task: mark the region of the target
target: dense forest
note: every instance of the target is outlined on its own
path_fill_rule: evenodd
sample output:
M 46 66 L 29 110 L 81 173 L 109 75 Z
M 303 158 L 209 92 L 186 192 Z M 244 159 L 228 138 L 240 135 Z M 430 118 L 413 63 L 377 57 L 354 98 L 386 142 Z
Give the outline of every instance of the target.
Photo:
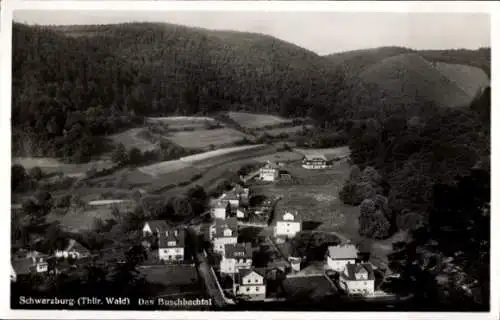
M 491 93 L 488 87 L 473 102 L 468 109 L 447 109 L 435 108 L 412 118 L 394 116 L 382 120 L 370 119 L 351 123 L 348 128 L 351 157 L 354 163 L 350 176 L 339 195 L 346 204 L 360 205 L 359 231 L 361 235 L 370 238 L 386 238 L 398 231 L 406 231 L 413 236 L 408 242 L 396 244 L 394 254 L 391 259 L 392 269 L 402 274 L 405 288 L 418 294 L 426 303 L 451 306 L 461 300 L 463 308 L 484 308 L 489 304 L 488 287 L 490 211 L 490 130 L 489 117 L 491 106 Z M 444 274 L 451 277 L 444 269 L 450 258 L 460 271 L 443 284 L 437 285 L 438 278 Z M 464 284 L 475 293 L 464 294 L 462 289 L 456 289 Z M 449 296 L 442 296 L 445 291 Z
M 54 156 L 73 161 L 86 161 L 102 147 L 102 139 L 96 138 L 128 127 L 141 121 L 141 117 L 147 115 L 178 115 L 209 114 L 223 110 L 243 110 L 268 113 L 277 113 L 292 117 L 307 116 L 315 106 L 339 118 L 345 108 L 345 99 L 337 98 L 344 88 L 342 73 L 330 67 L 327 59 L 294 45 L 264 35 L 204 30 L 165 24 L 129 24 L 104 26 L 60 27 L 27 26 L 15 23 L 13 29 L 13 150 L 16 155 Z

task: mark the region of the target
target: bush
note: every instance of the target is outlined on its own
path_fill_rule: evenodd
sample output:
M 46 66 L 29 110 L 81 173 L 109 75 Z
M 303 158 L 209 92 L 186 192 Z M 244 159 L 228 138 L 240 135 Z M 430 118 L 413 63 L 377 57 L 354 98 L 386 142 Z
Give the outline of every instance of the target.
M 365 207 L 364 215 L 362 210 L 359 219 L 359 234 L 370 238 L 381 239 L 387 238 L 390 234 L 390 228 L 391 226 L 389 221 L 382 211 L 378 210 L 374 212 L 370 212 L 374 207 L 369 206 Z

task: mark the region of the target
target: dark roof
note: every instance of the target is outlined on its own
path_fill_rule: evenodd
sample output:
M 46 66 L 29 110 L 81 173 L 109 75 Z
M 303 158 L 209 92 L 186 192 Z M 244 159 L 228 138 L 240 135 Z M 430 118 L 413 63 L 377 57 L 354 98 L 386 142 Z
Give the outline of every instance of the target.
M 144 224 L 148 224 L 152 231 L 153 232 L 155 232 L 157 230 L 161 231 L 160 232 L 168 229 L 169 227 L 166 221 L 162 220 L 150 220 L 152 221 L 148 221 Z
M 265 165 L 261 168 L 264 169 L 271 169 L 278 170 L 279 168 L 279 166 L 273 162 L 269 161 L 267 161 Z
M 225 244 L 224 248 L 225 258 L 231 259 L 232 258 L 251 258 L 252 256 L 252 248 L 251 243 L 238 243 L 234 244 Z
M 159 233 L 159 248 L 178 247 L 184 247 L 185 241 L 185 230 L 181 229 L 172 228 Z M 169 242 L 174 242 L 174 244 L 169 244 Z
M 224 237 L 224 230 L 228 228 L 233 231 L 231 237 L 236 237 L 237 235 L 238 225 L 238 221 L 236 217 L 230 217 L 230 218 L 223 220 L 225 219 L 215 219 L 214 223 L 215 225 L 215 233 L 214 237 L 221 238 L 219 237 Z
M 299 215 L 297 211 L 296 211 L 285 210 L 280 213 L 279 213 L 277 217 L 277 221 L 286 221 L 301 222 L 300 216 Z M 285 220 L 284 217 L 286 214 L 290 214 L 293 216 L 293 220 Z
M 65 250 L 68 251 L 73 250 L 82 253 L 89 253 L 90 251 L 80 243 L 73 239 L 69 239 L 68 245 L 67 246 Z
M 305 154 L 304 156 L 304 160 L 309 161 L 325 161 L 327 160 L 325 156 L 323 154 L 317 153 L 313 153 L 309 154 Z
M 345 277 L 349 280 L 356 280 L 355 275 L 356 274 L 362 272 L 367 272 L 368 274 L 368 280 L 373 280 L 375 279 L 373 269 L 371 265 L 366 263 L 362 263 L 350 264 L 350 263 L 346 265 L 346 270 L 344 277 Z

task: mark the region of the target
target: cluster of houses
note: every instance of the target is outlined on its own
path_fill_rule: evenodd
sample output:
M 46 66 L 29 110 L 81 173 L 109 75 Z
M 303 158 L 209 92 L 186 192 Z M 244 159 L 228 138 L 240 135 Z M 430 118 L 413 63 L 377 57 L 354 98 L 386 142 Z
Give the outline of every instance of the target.
M 91 256 L 91 251 L 74 239 L 67 239 L 65 247 L 57 248 L 49 254 L 44 253 L 34 250 L 19 249 L 12 257 L 11 262 L 11 281 L 15 282 L 24 277 L 35 274 L 59 273 L 63 271 L 64 269 L 69 268 L 76 262 L 83 260 Z
M 340 245 L 327 247 L 328 249 L 325 268 L 337 272 L 339 276 L 338 283 L 343 290 L 350 295 L 372 296 L 375 291 L 375 278 L 372 265 L 368 263 L 362 263 L 358 261 L 359 252 L 355 245 L 351 244 L 342 244 Z
M 171 227 L 163 220 L 153 220 L 145 222 L 145 223 L 142 229 L 143 236 L 145 239 L 142 244 L 149 249 L 150 249 L 157 261 L 164 263 L 175 263 L 173 262 L 182 263 L 185 259 L 185 246 L 186 234 L 185 229 L 177 227 Z

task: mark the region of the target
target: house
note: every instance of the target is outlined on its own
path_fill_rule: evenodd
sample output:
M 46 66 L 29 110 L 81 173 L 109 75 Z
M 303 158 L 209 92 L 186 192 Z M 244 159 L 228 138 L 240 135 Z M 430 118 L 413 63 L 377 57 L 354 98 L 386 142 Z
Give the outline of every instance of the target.
M 269 161 L 264 165 L 264 166 L 259 169 L 259 179 L 265 181 L 276 181 L 279 175 L 279 167 L 275 164 Z
M 246 219 L 248 216 L 247 210 L 242 208 L 237 208 L 236 211 L 236 218 L 239 219 Z
M 213 234 L 213 248 L 214 252 L 220 253 L 224 257 L 225 245 L 228 244 L 236 244 L 238 235 L 238 226 L 236 218 L 231 218 L 226 221 L 222 220 L 215 220 L 215 230 Z
M 15 203 L 11 204 L 11 212 L 14 214 L 21 214 L 23 211 L 23 205 L 19 203 Z
M 292 179 L 292 177 L 290 173 L 288 171 L 284 170 L 279 170 L 279 179 L 281 180 L 288 181 Z
M 220 230 L 222 230 L 227 227 L 228 227 L 232 230 L 238 231 L 238 222 L 237 218 L 233 217 L 231 217 L 225 220 L 221 219 L 215 219 L 209 227 L 209 240 L 212 241 L 215 237 L 216 232 L 218 235 L 222 234 Z
M 297 272 L 301 270 L 301 265 L 302 259 L 299 257 L 291 257 L 291 255 L 288 259 L 290 263 L 291 269 L 293 271 Z
M 342 244 L 344 245 L 330 246 L 328 247 L 327 258 L 327 268 L 338 272 L 342 272 L 347 264 L 354 264 L 358 256 L 358 250 L 355 245 L 349 244 Z
M 28 257 L 30 258 L 16 259 L 11 262 L 11 276 L 10 274 L 11 281 L 15 282 L 21 277 L 26 276 L 30 274 L 37 273 L 44 273 L 48 271 L 48 265 L 46 257 Z
M 237 273 L 241 269 L 249 269 L 252 264 L 252 248 L 250 243 L 236 243 L 232 244 L 225 244 L 224 254 L 220 263 L 220 273 L 231 274 Z
M 344 289 L 349 295 L 355 295 L 370 296 L 374 295 L 375 287 L 375 278 L 373 270 L 371 264 L 365 263 L 347 263 L 344 270 L 340 275 L 339 280 L 340 287 Z
M 276 220 L 276 224 L 274 228 L 274 233 L 275 237 L 279 237 L 290 238 L 294 237 L 296 234 L 302 230 L 302 222 L 298 215 L 298 212 L 294 211 L 294 212 L 288 210 L 283 213 L 278 215 L 278 219 Z
M 220 201 L 216 201 L 213 205 L 211 210 L 213 218 L 216 219 L 225 219 L 229 216 L 230 212 L 230 205 L 229 201 L 221 200 Z
M 182 229 L 174 228 L 165 230 L 158 234 L 158 260 L 165 262 L 179 262 L 184 260 L 185 248 L 185 231 Z
M 266 288 L 265 271 L 261 269 L 252 268 L 250 269 L 240 269 L 235 275 L 233 285 L 233 292 L 235 296 L 245 299 L 252 300 L 264 300 L 266 296 Z
M 327 159 L 324 155 L 320 154 L 306 154 L 303 159 L 302 162 L 302 167 L 308 169 L 322 169 L 327 168 L 327 164 L 328 160 Z
M 57 258 L 62 258 L 66 259 L 68 258 L 75 259 L 79 259 L 87 257 L 91 256 L 90 255 L 90 251 L 81 244 L 74 239 L 69 239 L 67 246 L 63 249 L 58 249 L 54 252 L 54 256 Z
M 236 185 L 233 190 L 233 192 L 237 194 L 239 198 L 240 203 L 238 204 L 243 205 L 247 205 L 250 197 L 251 196 L 251 192 L 250 188 L 241 186 L 242 185 L 237 184 Z
M 142 230 L 143 234 L 145 237 L 149 235 L 158 234 L 168 229 L 169 227 L 166 221 L 162 220 L 152 220 L 145 222 L 145 223 Z

